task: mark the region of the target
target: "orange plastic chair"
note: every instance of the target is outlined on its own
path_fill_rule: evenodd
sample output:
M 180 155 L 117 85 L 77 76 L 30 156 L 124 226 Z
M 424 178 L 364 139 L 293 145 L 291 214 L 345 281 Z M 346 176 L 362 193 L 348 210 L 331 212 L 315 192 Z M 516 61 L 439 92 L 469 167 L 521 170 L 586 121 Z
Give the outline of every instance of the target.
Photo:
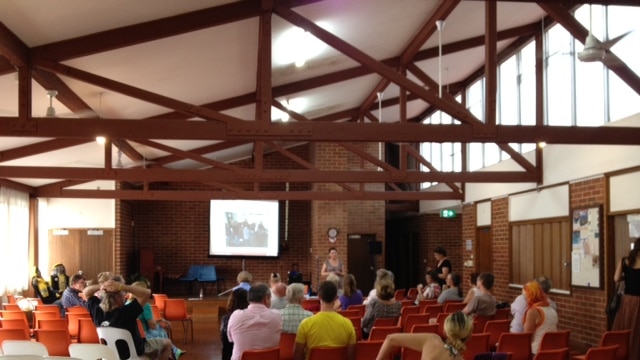
M 154 319 L 168 334 L 169 338 L 173 338 L 172 329 L 169 325 L 164 323 L 165 322 L 158 322 L 162 317 L 158 306 L 154 304 L 150 305 L 152 311 L 152 315 Z
M 169 298 L 168 297 L 166 294 L 153 294 L 153 300 L 154 300 L 153 304 L 156 305 L 157 305 L 161 315 L 164 314 L 165 305 L 164 304 L 165 300 Z
M 365 305 L 349 305 L 347 308 L 347 310 L 358 310 L 359 312 L 359 317 L 363 318 L 365 311 Z
M 460 301 L 449 301 L 444 304 L 445 306 L 444 312 L 451 313 L 463 310 L 466 306 L 468 304 L 463 303 Z
M 311 349 L 310 354 L 308 360 L 325 360 L 329 359 L 334 360 L 348 360 L 347 347 L 316 347 Z
M 68 348 L 71 343 L 71 339 L 68 332 L 66 328 L 63 330 L 51 330 L 39 329 L 35 331 L 36 341 L 40 342 L 46 346 L 50 356 L 63 356 L 70 357 Z
M 279 360 L 280 350 L 278 346 L 273 348 L 253 350 L 245 350 L 242 354 L 241 360 Z
M 415 324 L 417 325 L 413 325 L 410 332 L 413 333 L 432 333 L 437 334 L 437 330 L 438 326 L 437 324 Z
M 617 351 L 619 347 L 618 345 L 613 345 L 611 346 L 590 348 L 584 356 L 584 360 L 609 360 L 617 358 Z
M 64 330 L 68 333 L 68 327 L 67 320 L 65 319 L 60 318 L 56 319 L 39 319 L 38 322 L 38 329 L 55 330 Z
M 544 334 L 541 340 L 540 346 L 538 352 L 542 351 L 562 349 L 565 348 L 569 348 L 570 330 L 562 330 L 560 331 L 549 331 Z
M 7 300 L 9 304 L 16 304 L 16 300 L 15 295 L 11 294 L 6 294 Z
M 38 321 L 44 319 L 57 319 L 61 318 L 59 312 L 41 311 L 34 311 L 32 312 L 33 318 L 33 328 L 36 329 L 38 328 Z
M 91 318 L 90 313 L 88 312 L 74 311 L 70 311 L 72 312 L 66 311 L 66 317 L 68 326 L 68 330 L 70 335 L 72 339 L 76 339 L 78 337 L 79 329 L 79 324 L 78 319 L 83 318 Z
M 96 326 L 91 318 L 78 318 L 78 343 L 100 343 L 99 337 L 98 335 Z
M 12 311 L 22 311 L 20 307 L 15 303 L 3 303 L 3 310 Z
M 407 317 L 412 314 L 419 314 L 419 306 L 405 306 L 401 308 L 401 313 L 398 324 L 399 326 L 404 327 L 405 322 Z
M 295 340 L 296 334 L 294 333 L 286 333 L 282 332 L 280 336 L 280 340 L 279 345 L 280 352 L 279 359 L 282 360 L 293 360 L 293 348 L 295 344 Z
M 500 336 L 497 348 L 497 352 L 503 352 L 512 353 L 512 360 L 530 360 L 531 356 L 531 343 L 532 333 L 504 333 Z
M 27 322 L 26 323 L 26 319 L 0 319 L 0 328 L 5 329 L 20 329 L 24 332 L 25 338 L 29 339 L 30 335 L 30 329 Z
M 374 321 L 373 327 L 383 327 L 396 326 L 398 322 L 398 318 L 376 318 Z
M 381 340 L 385 340 L 387 336 L 394 333 L 398 333 L 402 332 L 402 327 L 400 326 L 378 327 L 375 326 L 371 328 L 371 331 L 368 340 L 371 341 Z
M 429 322 L 429 314 L 423 314 L 425 313 L 421 314 L 411 314 L 407 315 L 407 316 L 404 323 L 402 332 L 406 333 L 410 333 L 412 328 L 414 325 L 423 324 L 428 324 Z
M 337 313 L 338 313 L 345 317 L 360 317 L 360 312 L 357 310 L 338 310 Z
M 146 338 L 146 334 L 144 330 L 144 325 L 143 327 L 142 320 L 139 318 L 136 319 L 138 330 L 139 333 L 142 338 Z
M 181 321 L 183 326 L 184 334 L 184 342 L 186 343 L 189 331 L 190 328 L 191 332 L 191 340 L 193 343 L 193 322 L 191 316 L 187 312 L 187 308 L 186 303 L 184 299 L 166 299 L 164 303 L 165 309 L 164 316 L 166 320 L 171 321 Z
M 504 333 L 510 332 L 510 320 L 490 320 L 485 323 L 484 329 L 483 333 L 489 333 L 490 335 L 488 342 L 489 347 L 487 351 L 495 351 L 497 343 L 498 343 L 500 336 Z
M 379 341 L 359 341 L 356 343 L 355 356 L 355 360 L 370 360 L 375 359 L 384 341 L 377 340 Z
M 465 360 L 473 360 L 477 354 L 484 353 L 489 351 L 489 345 L 490 333 L 478 333 L 476 334 L 472 334 L 470 338 L 466 341 L 466 349 L 462 354 Z
M 54 312 L 60 315 L 60 308 L 58 305 L 48 304 L 40 304 L 38 305 L 37 305 L 35 310 L 41 312 Z
M 65 309 L 65 312 L 66 314 L 71 313 L 89 313 L 88 309 L 86 307 L 79 305 L 71 307 Z
M 561 349 L 548 350 L 544 350 L 538 351 L 533 360 L 567 360 L 569 353 L 569 348 L 559 348 Z
M 6 340 L 30 340 L 30 338 L 29 334 L 24 332 L 23 329 L 0 328 L 0 344 Z

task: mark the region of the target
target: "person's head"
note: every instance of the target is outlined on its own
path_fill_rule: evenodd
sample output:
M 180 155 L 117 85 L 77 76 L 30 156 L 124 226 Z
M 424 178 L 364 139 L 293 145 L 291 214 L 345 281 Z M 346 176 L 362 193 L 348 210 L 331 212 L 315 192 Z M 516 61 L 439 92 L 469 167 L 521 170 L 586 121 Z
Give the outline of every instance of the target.
M 377 281 L 385 277 L 388 277 L 392 280 L 390 281 L 394 281 L 394 274 L 390 271 L 386 269 L 382 268 L 381 268 L 376 271 L 376 281 Z
M 475 287 L 477 283 L 477 280 L 480 274 L 481 273 L 475 272 L 474 272 L 469 275 L 469 282 L 472 287 Z
M 86 286 L 86 281 L 85 277 L 81 274 L 73 274 L 70 280 L 70 287 L 79 291 L 83 291 Z
M 446 257 L 447 255 L 447 254 L 446 250 L 442 247 L 436 247 L 434 250 L 434 257 L 438 260 L 439 260 Z
M 281 277 L 279 273 L 274 272 L 270 274 L 269 282 L 272 286 L 276 284 L 281 282 Z
M 326 280 L 321 282 L 318 288 L 318 296 L 322 303 L 328 304 L 332 304 L 336 300 L 338 292 L 338 287 L 334 282 Z
M 122 291 L 116 291 L 112 292 L 104 290 L 102 295 L 102 299 L 100 304 L 100 308 L 105 312 L 112 311 L 120 307 L 125 305 L 126 293 Z M 108 280 L 103 283 L 103 290 L 105 285 L 109 285 L 114 282 L 124 285 L 124 282 L 118 281 L 113 279 Z
M 292 263 L 291 270 L 292 271 L 296 271 L 297 273 L 298 269 L 298 263 Z
M 355 277 L 353 274 L 348 274 L 344 277 L 343 282 L 343 291 L 344 295 L 349 296 L 353 295 L 357 290 L 357 285 Z
M 288 284 L 286 291 L 286 298 L 289 303 L 294 304 L 301 304 L 302 300 L 304 297 L 304 285 L 300 283 L 294 283 L 289 285 Z
M 468 338 L 470 338 L 473 331 L 473 324 L 472 320 L 460 311 L 458 311 L 448 316 L 445 320 L 444 327 L 444 331 L 446 335 L 446 342 L 458 351 L 458 353 L 462 353 L 466 348 L 465 344 Z
M 113 275 L 112 273 L 107 271 L 108 272 L 102 272 L 98 274 L 98 283 L 101 284 L 109 280 L 113 277 Z
M 337 287 L 339 287 L 340 282 L 340 278 L 334 273 L 330 273 L 327 276 L 326 280 L 329 281 L 333 282 L 336 286 Z
M 379 299 L 384 300 L 390 300 L 394 298 L 395 293 L 395 289 L 393 281 L 387 277 L 388 278 L 383 278 L 376 282 L 376 294 Z
M 253 284 L 250 288 L 248 292 L 248 299 L 249 303 L 256 303 L 263 304 L 268 307 L 270 307 L 271 297 L 271 293 L 270 289 L 266 284 L 262 283 L 256 283 L 258 284 Z
M 435 282 L 438 277 L 438 275 L 437 271 L 433 270 L 429 271 L 425 274 L 425 280 L 427 284 L 431 284 Z
M 239 284 L 244 282 L 245 283 L 251 283 L 252 281 L 252 275 L 247 271 L 243 271 L 240 271 L 237 276 L 237 283 Z
M 328 253 L 330 258 L 335 259 L 337 258 L 337 253 L 338 255 L 337 249 L 333 247 L 331 247 L 330 249 L 329 247 Z
M 546 295 L 539 283 L 536 281 L 531 281 L 525 284 L 524 289 L 525 296 L 527 300 L 528 305 L 532 305 L 542 301 L 546 300 Z
M 276 296 L 280 298 L 284 298 L 286 295 L 287 286 L 284 283 L 280 282 L 276 284 L 275 283 L 273 290 L 273 294 Z
M 449 273 L 447 276 L 446 280 L 446 284 L 450 287 L 459 287 L 460 284 L 462 280 L 462 277 L 457 273 Z
M 493 286 L 494 282 L 494 276 L 492 273 L 486 272 L 482 272 L 478 277 L 477 281 L 477 285 L 478 287 L 482 286 L 483 288 L 487 290 L 491 290 Z
M 545 276 L 541 276 L 537 278 L 536 281 L 540 286 L 545 294 L 549 294 L 549 293 L 552 288 L 552 283 L 550 279 Z
M 247 291 L 243 288 L 238 288 L 233 290 L 230 295 L 227 301 L 226 308 L 228 312 L 232 312 L 238 309 L 244 309 L 248 307 L 248 295 Z

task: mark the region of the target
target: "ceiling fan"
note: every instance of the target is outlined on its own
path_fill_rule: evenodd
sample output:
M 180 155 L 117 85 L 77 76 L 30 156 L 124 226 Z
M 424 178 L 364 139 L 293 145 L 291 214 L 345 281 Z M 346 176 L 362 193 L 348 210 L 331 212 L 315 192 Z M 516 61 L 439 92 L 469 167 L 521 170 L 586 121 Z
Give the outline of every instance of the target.
M 583 51 L 582 51 L 577 54 L 579 61 L 586 62 L 605 61 L 606 59 L 608 50 L 632 31 L 629 31 L 607 41 L 602 42 L 593 35 L 592 28 L 593 19 L 592 18 L 592 10 L 591 5 L 589 9 L 590 13 L 589 33 L 585 40 Z

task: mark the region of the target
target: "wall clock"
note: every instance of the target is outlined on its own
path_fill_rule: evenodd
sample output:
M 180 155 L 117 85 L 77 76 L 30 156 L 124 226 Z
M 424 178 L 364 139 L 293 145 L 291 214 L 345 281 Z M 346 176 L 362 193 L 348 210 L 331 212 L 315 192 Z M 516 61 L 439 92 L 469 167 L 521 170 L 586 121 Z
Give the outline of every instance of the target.
M 334 243 L 337 239 L 338 233 L 339 233 L 337 229 L 333 227 L 332 227 L 328 229 L 327 234 L 330 242 Z

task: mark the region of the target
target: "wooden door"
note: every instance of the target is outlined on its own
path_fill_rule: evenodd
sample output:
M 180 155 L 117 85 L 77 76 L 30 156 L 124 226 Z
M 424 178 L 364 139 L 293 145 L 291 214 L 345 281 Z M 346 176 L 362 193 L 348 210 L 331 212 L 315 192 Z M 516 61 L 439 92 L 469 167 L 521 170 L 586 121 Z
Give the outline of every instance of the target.
M 475 266 L 477 272 L 493 272 L 492 263 L 492 257 L 493 253 L 492 248 L 492 241 L 491 230 L 490 226 L 485 228 L 480 228 L 476 230 L 476 236 L 477 242 L 475 254 L 476 260 L 476 268 Z
M 49 230 L 49 262 L 50 266 L 60 263 L 64 264 L 68 275 L 72 275 L 82 270 L 87 280 L 97 280 L 97 276 L 100 272 L 107 271 L 114 271 L 114 242 L 112 229 L 90 229 L 69 229 L 67 235 L 54 235 L 53 230 Z M 41 269 L 42 274 L 46 279 L 51 269 Z
M 348 246 L 347 256 L 348 260 L 348 269 L 349 273 L 353 274 L 356 280 L 358 288 L 362 291 L 363 295 L 366 296 L 372 288 L 375 280 L 376 263 L 378 260 L 379 255 L 372 255 L 369 251 L 369 242 L 377 240 L 375 234 L 347 234 Z

